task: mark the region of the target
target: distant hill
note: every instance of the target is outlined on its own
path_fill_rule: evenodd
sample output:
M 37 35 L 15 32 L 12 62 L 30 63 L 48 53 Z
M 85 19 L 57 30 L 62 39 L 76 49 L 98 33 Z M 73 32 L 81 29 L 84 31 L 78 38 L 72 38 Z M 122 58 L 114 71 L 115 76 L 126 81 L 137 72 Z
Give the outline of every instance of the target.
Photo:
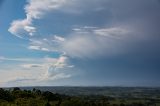
M 64 94 L 72 96 L 76 96 L 80 95 L 78 96 L 87 95 L 100 95 L 114 97 L 125 97 L 129 96 L 136 97 L 140 97 L 149 96 L 149 97 L 154 95 L 155 96 L 160 96 L 160 88 L 158 87 L 153 88 L 155 87 L 78 87 L 56 86 L 42 86 L 40 87 L 20 87 L 21 89 L 28 90 L 32 90 L 34 88 L 38 89 L 42 91 L 49 91 L 55 93 Z M 7 88 L 10 89 L 12 88 Z

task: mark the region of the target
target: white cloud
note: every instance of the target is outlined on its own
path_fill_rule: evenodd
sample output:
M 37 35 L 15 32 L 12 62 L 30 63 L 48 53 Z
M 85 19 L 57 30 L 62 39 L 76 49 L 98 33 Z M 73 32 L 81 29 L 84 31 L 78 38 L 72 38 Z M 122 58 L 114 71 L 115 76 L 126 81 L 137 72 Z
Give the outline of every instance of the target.
M 28 4 L 27 5 L 26 4 L 24 9 L 26 14 L 26 18 L 24 19 L 18 20 L 14 20 L 11 24 L 10 28 L 7 30 L 10 32 L 14 35 L 15 35 L 21 38 L 30 36 L 31 37 L 35 35 L 37 30 L 36 31 L 36 27 L 34 27 L 33 22 L 35 20 L 39 20 L 45 16 L 45 15 L 49 15 L 54 11 L 64 12 L 68 13 L 72 13 L 77 14 L 82 13 L 82 11 L 85 11 L 90 8 L 91 11 L 94 7 L 96 9 L 101 7 L 101 3 L 102 3 L 106 0 L 102 0 L 100 3 L 99 0 L 95 0 L 92 2 L 89 0 L 68 0 L 70 1 L 64 0 L 43 0 L 45 1 L 39 0 L 28 0 Z
M 71 77 L 71 74 L 67 73 L 71 71 L 71 68 L 73 68 L 73 67 L 69 67 L 73 65 L 69 65 L 68 60 L 69 59 L 65 56 L 62 56 L 60 57 L 59 58 L 56 62 L 56 63 L 51 65 L 48 70 L 45 74 L 43 80 L 48 80 L 53 79 L 51 80 L 60 78 L 64 77 L 65 78 Z
M 32 20 L 27 18 L 26 19 L 20 20 L 16 20 L 12 22 L 10 28 L 7 30 L 10 32 L 14 35 L 18 37 L 22 38 L 27 35 L 34 36 L 32 35 L 36 32 L 36 28 L 32 26 Z
M 28 49 L 32 50 L 36 50 L 50 52 L 55 52 L 59 51 L 59 43 L 62 41 L 59 41 L 64 39 L 57 36 L 59 38 L 54 39 L 56 38 L 44 38 L 38 39 L 40 38 L 36 39 L 30 39 L 30 44 L 28 48 Z
M 21 67 L 29 69 L 32 68 L 43 67 L 43 65 L 41 64 L 22 64 Z
M 65 38 L 55 35 L 54 37 L 55 41 L 61 41 L 59 42 L 65 41 Z
M 35 61 L 35 59 L 29 58 L 11 58 L 3 57 L 4 56 L 0 57 L 0 61 L 13 61 L 26 62 L 31 62 Z
M 0 56 L 0 61 L 5 60 L 5 57 L 4 56 Z
M 24 59 L 19 59 L 21 58 L 15 59 L 11 58 L 6 60 L 10 61 L 12 60 L 17 62 L 12 63 L 7 64 L 7 66 L 5 65 L 1 66 L 0 73 L 1 71 L 0 78 L 0 86 L 4 86 L 2 85 L 9 86 L 24 85 L 28 86 L 30 85 L 41 84 L 46 81 L 51 81 L 52 79 L 53 83 L 55 80 L 60 80 L 65 78 L 69 78 L 72 76 L 71 73 L 71 68 L 74 68 L 68 66 L 72 66 L 69 62 L 67 57 L 63 56 L 59 57 L 61 58 L 51 58 L 49 57 L 33 59 L 28 59 L 32 61 L 21 61 L 22 60 L 26 60 Z M 18 62 L 17 61 L 19 61 L 21 62 Z
M 40 47 L 38 46 L 29 46 L 28 49 L 39 50 L 40 50 Z
M 71 66 L 67 66 L 71 68 L 76 67 L 73 65 L 69 65 Z
M 88 57 L 91 58 L 97 56 L 104 56 L 113 54 L 113 55 L 117 54 L 122 53 L 125 47 L 125 42 L 123 41 L 127 40 L 127 43 L 130 38 L 129 37 L 131 31 L 130 29 L 123 26 L 118 26 L 112 27 L 106 28 L 108 27 L 101 28 L 89 26 L 84 26 L 84 27 L 77 28 L 81 30 L 72 30 L 72 33 L 66 36 L 65 38 L 60 36 L 55 35 L 44 38 L 38 39 L 32 39 L 29 47 L 27 48 L 31 49 L 45 51 L 57 52 L 62 53 L 66 52 L 66 55 L 73 57 L 84 58 Z M 46 48 L 46 50 L 41 49 L 43 48 Z
M 42 51 L 51 51 L 47 48 L 41 48 Z
M 113 38 L 118 38 L 123 39 L 123 36 L 126 35 L 128 30 L 125 29 L 117 26 L 109 28 L 99 28 L 95 26 L 87 26 L 86 24 L 86 26 L 78 28 L 73 28 L 71 33 L 65 36 L 65 38 L 61 36 L 57 35 L 53 35 L 52 37 L 40 38 L 42 37 L 36 38 L 30 38 L 30 46 L 27 48 L 33 50 L 37 50 L 51 52 L 67 53 L 67 55 L 74 57 L 91 57 L 94 55 L 98 56 L 99 55 L 103 55 L 110 54 L 114 53 L 118 51 L 116 47 L 119 44 L 115 43 L 118 42 L 112 39 Z M 78 1 L 70 0 L 72 1 L 60 0 L 47 0 L 43 1 L 39 0 L 29 0 L 29 2 L 25 7 L 26 15 L 26 19 L 15 21 L 14 21 L 9 29 L 9 31 L 18 36 L 21 37 L 25 36 L 27 33 L 32 37 L 36 32 L 36 28 L 32 26 L 32 21 L 35 19 L 41 19 L 44 15 L 48 15 L 48 13 L 54 10 L 66 11 L 71 12 L 70 10 L 79 10 L 79 8 L 83 8 L 83 11 L 87 11 L 91 9 L 90 7 L 100 8 L 104 1 L 99 2 L 98 0 L 94 0 L 89 6 L 86 4 L 92 2 L 89 0 L 85 1 L 81 1 L 77 0 Z
M 37 78 L 36 79 L 40 77 L 41 75 L 42 77 L 43 70 L 35 69 L 34 67 L 34 70 L 30 69 L 27 69 L 20 66 L 20 64 L 8 64 L 10 65 L 3 67 L 5 66 L 1 66 L 0 73 L 1 71 L 0 78 L 0 86 L 6 85 L 8 82 L 13 81 L 17 79 L 33 79 Z M 13 84 L 12 86 L 17 86 Z
M 60 73 L 58 74 L 53 74 L 52 77 L 51 77 L 47 80 L 54 80 L 61 79 L 70 78 L 72 76 L 70 74 Z
M 29 31 L 29 35 L 32 36 L 33 36 L 36 31 L 36 28 L 31 26 L 25 26 L 24 28 L 28 33 Z
M 80 28 L 74 28 L 71 30 L 76 31 L 82 31 L 82 29 Z
M 66 62 L 68 58 L 64 56 L 61 56 L 57 61 L 57 63 L 53 65 L 57 68 L 62 68 L 66 66 Z
M 46 12 L 56 9 L 60 8 L 66 1 L 67 0 L 47 0 L 43 1 L 39 0 L 29 0 L 29 4 L 25 7 L 25 9 L 27 16 L 32 18 L 37 19 L 41 18 L 42 16 L 46 14 Z
M 127 40 L 127 43 L 129 39 L 128 35 L 130 34 L 130 30 L 128 28 L 122 27 L 101 28 L 90 27 L 88 28 L 82 28 L 81 31 L 83 30 L 86 33 L 79 33 L 79 30 L 74 31 L 71 35 L 67 36 L 66 41 L 62 42 L 62 50 L 66 52 L 66 54 L 72 57 L 88 58 L 88 57 L 90 58 L 98 56 L 107 56 L 112 54 L 113 55 L 118 54 L 123 52 L 125 47 L 125 42 L 123 41 Z
M 28 49 L 35 50 L 45 51 L 49 52 L 50 50 L 47 48 L 42 47 L 38 46 L 29 46 Z
M 159 36 L 158 27 L 157 20 L 159 16 L 159 11 L 157 11 L 159 7 L 157 1 L 148 2 L 140 1 L 132 1 L 123 0 L 119 2 L 115 0 L 53 0 L 29 0 L 27 5 L 25 6 L 26 18 L 21 20 L 16 20 L 12 22 L 9 31 L 13 34 L 21 38 L 29 37 L 30 44 L 28 49 L 35 50 L 45 51 L 50 52 L 57 52 L 61 54 L 64 53 L 65 55 L 53 60 L 50 58 L 40 59 L 38 63 L 34 59 L 10 58 L 0 57 L 0 61 L 14 61 L 27 62 L 31 61 L 32 63 L 23 64 L 22 70 L 25 68 L 33 68 L 33 66 L 37 66 L 37 70 L 48 70 L 44 72 L 45 76 L 39 78 L 39 79 L 43 78 L 47 80 L 50 79 L 55 79 L 65 77 L 70 77 L 70 74 L 63 71 L 74 67 L 74 65 L 70 65 L 67 63 L 68 57 L 83 58 L 91 58 L 102 57 L 119 54 L 126 52 L 126 53 L 131 49 L 133 45 L 137 46 L 137 42 L 141 42 L 145 39 L 156 39 L 155 35 Z M 40 29 L 34 23 L 35 20 L 37 20 L 49 29 Z M 49 17 L 52 16 L 48 24 L 48 20 L 44 22 L 40 19 Z M 60 30 L 63 34 L 65 31 L 65 35 L 60 36 L 57 32 Z M 46 33 L 50 35 L 45 35 L 36 31 L 48 32 Z M 51 25 L 55 23 L 56 28 L 52 27 L 45 25 Z M 59 24 L 66 28 L 64 32 Z M 29 76 L 25 77 L 19 79 L 28 79 Z M 60 22 L 59 21 L 59 16 L 63 16 L 60 18 Z M 153 5 L 157 8 L 152 8 Z M 35 78 L 30 77 L 34 80 Z M 53 16 L 56 18 L 52 18 Z M 58 20 L 58 22 L 54 22 Z M 83 27 L 77 27 L 82 26 Z M 61 73 L 58 72 L 61 71 Z
M 72 29 L 74 31 L 72 32 L 82 33 L 83 34 L 84 33 L 93 32 L 93 30 L 98 29 L 98 27 L 90 26 L 84 26 L 82 27 L 76 27 Z
M 98 29 L 94 30 L 94 33 L 98 35 L 103 36 L 114 38 L 121 38 L 125 36 L 127 36 L 125 35 L 129 33 L 129 30 L 119 27 L 114 27 L 110 28 Z
M 11 24 L 10 28 L 7 30 L 10 32 L 14 35 L 21 38 L 26 37 L 29 35 L 29 36 L 33 36 L 36 32 L 36 28 L 34 27 L 33 26 L 32 21 L 35 19 L 39 19 L 44 16 L 42 15 L 48 14 L 46 13 L 55 9 L 57 9 L 63 5 L 66 1 L 67 0 L 47 0 L 43 1 L 39 0 L 29 0 L 29 1 L 28 5 L 25 6 L 26 18 L 21 20 L 14 20 Z
M 56 35 L 52 35 L 54 36 L 50 36 L 47 38 L 41 38 L 35 39 L 37 38 L 33 39 L 30 39 L 30 47 L 29 45 L 28 49 L 35 50 L 43 51 L 52 52 L 59 52 L 63 53 L 64 52 L 60 50 L 61 46 L 60 48 L 62 41 L 63 43 L 66 39 L 63 37 Z

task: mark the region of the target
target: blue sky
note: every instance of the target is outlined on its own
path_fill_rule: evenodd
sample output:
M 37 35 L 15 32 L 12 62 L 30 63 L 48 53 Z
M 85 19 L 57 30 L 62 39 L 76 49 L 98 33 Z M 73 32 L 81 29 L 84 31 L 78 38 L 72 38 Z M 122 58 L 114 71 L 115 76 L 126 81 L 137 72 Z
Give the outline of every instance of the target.
M 41 1 L 43 0 L 1 0 L 0 3 L 0 68 L 0 86 L 52 86 L 56 85 L 61 86 L 65 85 L 78 86 L 160 86 L 160 29 L 160 2 L 157 0 L 136 0 L 132 1 L 126 0 L 50 0 Z

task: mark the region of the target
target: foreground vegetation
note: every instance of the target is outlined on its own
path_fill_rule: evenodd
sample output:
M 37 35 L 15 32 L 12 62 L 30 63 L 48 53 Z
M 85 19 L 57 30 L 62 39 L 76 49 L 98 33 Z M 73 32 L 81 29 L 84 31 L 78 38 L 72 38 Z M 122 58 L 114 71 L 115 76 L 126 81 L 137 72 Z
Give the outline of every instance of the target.
M 15 88 L 7 90 L 0 88 L 0 106 L 160 106 L 160 97 L 155 97 L 153 94 L 153 97 L 147 97 L 147 96 L 142 98 L 141 96 L 140 98 L 136 97 L 136 98 L 131 96 L 123 97 L 112 97 L 101 95 L 85 95 L 69 96 L 61 94 L 53 93 L 49 91 L 43 91 L 33 88 L 33 90 L 22 90 L 19 88 Z

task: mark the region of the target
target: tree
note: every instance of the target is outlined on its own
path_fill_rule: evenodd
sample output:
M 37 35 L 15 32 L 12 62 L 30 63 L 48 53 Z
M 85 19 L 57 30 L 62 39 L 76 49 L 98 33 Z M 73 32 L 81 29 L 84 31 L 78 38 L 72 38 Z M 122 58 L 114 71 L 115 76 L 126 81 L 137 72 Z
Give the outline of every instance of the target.
M 49 101 L 55 100 L 59 100 L 59 99 L 57 95 L 52 93 L 53 92 L 46 91 L 44 92 L 42 93 L 44 94 L 42 94 L 44 98 L 45 99 Z
M 10 92 L 1 88 L 0 89 L 0 99 L 8 101 L 13 101 L 13 97 Z
M 14 86 L 13 91 L 20 91 L 21 89 L 17 87 L 15 87 Z
M 47 101 L 48 102 L 44 105 L 47 106 L 51 106 L 49 102 Z

